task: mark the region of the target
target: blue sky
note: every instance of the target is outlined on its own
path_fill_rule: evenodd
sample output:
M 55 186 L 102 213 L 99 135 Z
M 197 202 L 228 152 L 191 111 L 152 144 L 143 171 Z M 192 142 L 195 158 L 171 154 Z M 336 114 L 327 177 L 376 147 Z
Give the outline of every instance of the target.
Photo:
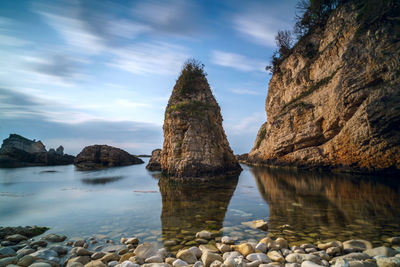
M 1 0 L 0 5 L 0 107 L 0 138 L 4 139 L 11 133 L 17 133 L 32 139 L 41 139 L 48 148 L 63 145 L 67 153 L 77 154 L 85 145 L 106 144 L 117 146 L 132 153 L 150 153 L 152 149 L 162 146 L 162 129 L 165 107 L 183 63 L 187 58 L 196 58 L 204 63 L 209 83 L 221 109 L 226 134 L 235 153 L 246 153 L 252 148 L 259 126 L 267 120 L 264 108 L 269 76 L 265 69 L 275 48 L 274 36 L 278 30 L 292 28 L 295 12 L 296 0 L 236 1 L 232 0 L 204 1 L 185 0 L 145 1 L 99 1 L 95 0 L 45 1 Z

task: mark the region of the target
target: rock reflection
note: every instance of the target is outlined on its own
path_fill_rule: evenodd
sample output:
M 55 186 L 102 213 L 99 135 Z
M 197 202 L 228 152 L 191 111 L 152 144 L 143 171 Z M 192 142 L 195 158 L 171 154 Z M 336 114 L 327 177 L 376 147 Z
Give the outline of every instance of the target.
M 399 233 L 400 213 L 399 193 L 400 187 L 398 183 L 381 178 L 375 179 L 371 177 L 367 179 L 353 176 L 315 173 L 309 172 L 305 173 L 280 170 L 271 170 L 259 168 L 252 168 L 261 195 L 270 206 L 270 215 L 269 222 L 271 235 L 283 235 L 291 241 L 310 242 L 332 238 L 343 240 L 351 238 L 362 238 L 373 241 L 377 244 L 382 244 L 387 237 Z M 285 229 L 281 226 L 286 224 L 291 226 Z
M 180 182 L 163 178 L 159 179 L 159 186 L 162 199 L 162 212 L 161 216 L 162 228 L 162 236 L 164 247 L 173 252 L 181 248 L 200 244 L 195 238 L 195 233 L 205 229 L 210 231 L 216 236 L 221 236 L 219 229 L 222 228 L 224 219 L 229 203 L 238 183 L 238 176 L 228 177 L 214 181 L 200 182 Z M 211 241 L 210 246 L 211 244 L 216 241 Z
M 102 185 L 110 183 L 116 182 L 124 178 L 123 176 L 115 176 L 111 177 L 100 177 L 86 178 L 82 178 L 81 181 L 85 184 L 98 185 Z

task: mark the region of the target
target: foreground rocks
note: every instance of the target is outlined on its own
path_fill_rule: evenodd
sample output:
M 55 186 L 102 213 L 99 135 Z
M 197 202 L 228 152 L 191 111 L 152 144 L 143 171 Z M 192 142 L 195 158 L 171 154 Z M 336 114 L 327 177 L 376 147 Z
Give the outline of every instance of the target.
M 186 178 L 209 177 L 231 174 L 236 174 L 242 170 L 231 150 L 222 125 L 222 117 L 220 113 L 220 108 L 212 93 L 201 64 L 195 61 L 190 61 L 185 64 L 179 77 L 175 85 L 166 109 L 163 129 L 164 135 L 164 142 L 160 162 L 163 173 L 169 176 L 180 178 Z
M 131 165 L 145 163 L 141 159 L 121 149 L 106 145 L 93 145 L 86 147 L 79 153 L 75 159 L 74 163 L 78 168 L 85 169 L 96 169 L 110 167 Z
M 34 166 L 42 166 L 63 165 L 72 164 L 75 157 L 64 153 L 64 148 L 60 145 L 57 150 L 51 149 L 47 151 L 44 145 L 41 141 L 31 140 L 16 134 L 10 134 L 9 138 L 4 139 L 0 150 L 0 167 L 7 168 L 19 167 Z
M 161 171 L 160 159 L 161 155 L 161 149 L 156 149 L 152 151 L 151 157 L 148 164 L 147 163 L 146 169 L 150 170 L 151 171 Z
M 55 234 L 49 234 L 37 240 L 30 240 L 18 232 L 1 238 L 0 257 L 0 267 L 11 266 L 55 267 L 59 266 L 76 267 L 137 267 L 141 266 L 148 267 L 178 267 L 182 266 L 207 267 L 314 267 L 330 266 L 341 267 L 400 267 L 400 247 L 396 244 L 397 237 L 393 237 L 392 247 L 381 246 L 373 248 L 370 242 L 365 240 L 348 240 L 344 242 L 333 240 L 325 243 L 311 244 L 302 244 L 298 246 L 290 246 L 286 240 L 282 238 L 273 239 L 268 236 L 256 242 L 245 242 L 238 244 L 234 244 L 234 237 L 225 236 L 214 238 L 211 232 L 204 230 L 197 233 L 195 237 L 207 239 L 209 244 L 184 248 L 176 252 L 169 251 L 164 248 L 158 249 L 151 243 L 141 243 L 138 237 L 121 238 L 120 245 L 112 245 L 108 240 L 98 240 L 94 237 L 63 243 L 67 237 Z M 13 245 L 2 245 L 7 241 L 12 241 Z
M 388 18 L 392 16 L 398 17 L 400 10 L 399 6 L 382 11 L 377 7 L 375 17 L 383 18 L 373 22 L 359 20 L 363 11 L 354 1 L 350 1 L 332 13 L 324 28 L 311 32 L 296 45 L 276 69 L 269 82 L 268 94 L 265 105 L 268 121 L 262 125 L 258 133 L 254 146 L 249 154 L 249 162 L 254 164 L 296 166 L 303 168 L 318 168 L 357 172 L 394 172 L 399 173 L 400 169 L 400 100 L 399 92 L 400 76 L 398 75 L 400 51 L 399 37 L 397 27 L 398 23 Z

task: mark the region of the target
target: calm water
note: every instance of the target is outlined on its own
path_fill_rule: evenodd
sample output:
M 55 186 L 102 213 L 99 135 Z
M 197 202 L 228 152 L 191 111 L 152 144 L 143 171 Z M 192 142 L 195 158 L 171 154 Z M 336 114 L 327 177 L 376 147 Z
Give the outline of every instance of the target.
M 168 248 L 173 251 L 183 246 L 194 245 L 194 233 L 204 229 L 214 231 L 216 235 L 228 234 L 240 241 L 262 238 L 267 234 L 260 230 L 255 230 L 241 223 L 262 218 L 269 222 L 269 235 L 285 237 L 294 243 L 315 242 L 319 240 L 359 238 L 368 239 L 377 245 L 384 243 L 387 237 L 400 234 L 400 182 L 392 179 L 325 174 L 306 172 L 302 173 L 242 166 L 244 170 L 239 177 L 232 177 L 206 185 L 196 184 L 184 184 L 157 178 L 157 173 L 148 172 L 143 164 L 96 171 L 77 171 L 73 165 L 50 167 L 35 167 L 11 169 L 0 169 L 0 225 L 5 226 L 30 225 L 41 225 L 51 227 L 49 232 L 62 233 L 72 238 L 87 237 L 97 234 L 97 239 L 108 238 L 117 241 L 122 237 L 137 235 L 143 241 L 151 242 L 161 247 L 165 240 L 174 240 L 176 244 Z

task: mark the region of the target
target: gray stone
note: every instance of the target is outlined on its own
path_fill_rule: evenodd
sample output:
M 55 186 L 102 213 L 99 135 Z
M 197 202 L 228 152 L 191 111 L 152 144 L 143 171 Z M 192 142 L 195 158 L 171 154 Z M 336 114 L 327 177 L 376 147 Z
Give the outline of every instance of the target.
M 205 239 L 207 239 L 208 240 L 212 238 L 212 234 L 208 231 L 204 230 L 202 231 L 201 231 L 197 233 L 196 234 L 196 238 Z
M 19 257 L 21 257 L 32 253 L 36 251 L 37 250 L 35 250 L 31 248 L 25 248 L 18 250 L 17 253 Z
M 375 263 L 377 262 L 371 261 L 350 261 L 352 262 L 348 262 L 349 267 L 377 267 L 379 266 Z
M 240 253 L 236 251 L 231 251 L 233 252 L 227 252 L 223 254 L 223 258 L 224 262 L 227 258 L 236 258 L 243 255 L 240 254 Z
M 50 249 L 56 251 L 58 255 L 59 256 L 60 256 L 64 255 L 68 253 L 68 248 L 64 246 L 58 245 L 50 247 Z
M 318 256 L 310 254 L 303 254 L 297 253 L 293 253 L 286 256 L 285 260 L 289 263 L 296 263 L 300 264 L 304 261 L 311 261 L 317 264 L 321 264 L 321 258 Z
M 395 250 L 389 247 L 381 246 L 382 247 L 378 247 L 370 249 L 365 250 L 364 253 L 365 253 L 372 257 L 375 256 L 382 256 L 391 257 L 395 256 L 395 255 L 400 253 L 400 251 Z
M 49 234 L 41 238 L 41 240 L 45 240 L 51 242 L 62 242 L 68 237 L 61 235 L 53 234 Z
M 88 250 L 82 247 L 77 247 L 76 252 L 75 252 L 77 256 L 90 256 L 94 253 L 92 252 L 91 252 Z
M 118 263 L 118 261 L 112 261 L 107 264 L 109 267 L 115 267 Z
M 75 241 L 74 241 L 72 246 L 75 247 L 84 247 L 86 243 L 87 246 L 87 242 L 84 240 L 77 240 Z
M 229 245 L 234 244 L 234 240 L 230 237 L 228 236 L 223 236 L 221 239 L 221 241 L 224 245 L 225 244 Z
M 156 251 L 153 245 L 152 245 L 148 243 L 142 243 L 144 244 L 140 244 L 134 251 L 135 255 L 140 258 L 145 259 L 146 259 L 152 256 L 156 255 Z
M 341 252 L 341 248 L 339 247 L 329 247 L 326 251 L 327 254 L 331 256 L 333 256 L 339 254 Z
M 281 248 L 281 252 L 284 257 L 285 257 L 293 252 L 289 249 L 284 249 L 286 248 L 282 249 Z
M 267 245 L 264 243 L 260 243 L 262 242 L 258 243 L 255 247 L 255 250 L 258 251 L 263 252 L 261 253 L 266 253 L 267 251 Z
M 161 256 L 157 255 L 153 256 L 152 256 L 146 259 L 145 258 L 145 263 L 161 263 L 163 262 L 163 258 Z
M 5 239 L 6 241 L 17 242 L 17 243 L 21 241 L 27 240 L 28 239 L 27 237 L 20 234 L 14 234 L 12 235 L 6 236 Z
M 315 255 L 321 258 L 321 259 L 329 261 L 331 257 L 324 251 L 322 250 L 323 251 L 319 251 L 311 253 L 313 255 Z
M 196 261 L 193 266 L 194 267 L 203 267 L 204 266 L 202 262 L 200 261 Z
M 379 267 L 400 267 L 400 257 L 376 257 L 376 262 Z
M 256 261 L 261 261 L 261 263 L 270 263 L 271 261 L 271 260 L 266 254 L 262 253 L 252 253 L 248 255 L 247 254 L 246 259 L 251 262 Z
M 173 263 L 172 265 L 175 267 L 186 266 L 188 266 L 188 263 L 180 259 L 176 259 Z
M 222 262 L 217 260 L 216 260 L 210 264 L 210 267 L 217 267 L 221 266 Z
M 188 249 L 183 249 L 185 250 L 180 250 L 176 255 L 177 258 L 182 260 L 189 264 L 194 264 L 197 260 L 197 259 L 196 255 L 192 251 Z
M 330 263 L 335 265 L 336 261 L 344 259 L 349 262 L 352 261 L 358 261 L 363 260 L 370 259 L 370 257 L 368 254 L 356 252 L 354 252 L 345 255 L 336 257 L 332 259 L 331 259 Z
M 188 250 L 192 251 L 192 253 L 197 257 L 195 258 L 200 258 L 202 254 L 202 252 L 198 247 L 192 246 L 194 247 L 190 247 Z
M 208 251 L 204 251 L 201 257 L 201 259 L 205 267 L 209 267 L 213 261 L 214 262 L 216 260 L 223 262 L 223 258 L 219 255 L 215 253 Z
M 30 267 L 52 267 L 51 264 L 43 262 L 36 262 L 38 263 L 34 263 L 29 266 Z
M 102 248 L 101 252 L 107 253 L 119 251 L 120 250 L 126 248 L 126 246 L 124 245 L 113 245 L 109 246 Z
M 322 250 L 325 250 L 331 247 L 342 247 L 342 243 L 339 241 L 330 241 L 332 242 L 322 243 L 318 244 L 318 248 Z
M 0 249 L 0 255 L 5 256 L 12 256 L 16 255 L 15 249 L 14 251 L 12 248 L 8 247 L 3 247 L 1 248 Z
M 311 261 L 303 261 L 301 265 L 301 267 L 323 267 L 323 265 L 320 265 L 315 263 Z
M 85 266 L 81 263 L 77 262 L 73 262 L 69 263 L 65 266 L 68 267 L 81 267 Z
M 139 267 L 139 265 L 132 262 L 128 260 L 129 261 L 125 261 L 119 264 L 118 267 Z
M 300 267 L 302 266 L 298 263 L 287 263 L 286 262 L 285 267 Z
M 276 251 L 268 251 L 267 255 L 271 261 L 275 262 L 279 262 L 283 263 L 285 260 L 283 256 L 282 256 L 280 252 Z
M 131 237 L 133 238 L 128 238 L 125 242 L 125 244 L 129 244 L 136 245 L 139 243 L 139 239 L 136 237 Z
M 34 257 L 33 257 L 30 255 L 26 255 L 24 256 L 18 260 L 17 265 L 24 267 L 28 267 L 30 265 L 35 261 Z
M 96 260 L 100 259 L 105 256 L 105 253 L 103 252 L 96 252 L 92 254 L 91 257 L 92 260 Z
M 53 250 L 49 249 L 42 249 L 30 254 L 30 255 L 37 258 L 51 261 L 58 262 L 59 262 L 59 260 L 57 252 Z
M 365 250 L 373 248 L 371 242 L 365 240 L 359 239 L 357 240 L 350 240 L 343 242 L 343 249 L 346 250 L 356 251 L 361 252 Z
M 10 264 L 16 264 L 18 260 L 19 259 L 15 256 L 13 257 L 8 257 L 0 259 L 0 267 L 5 267 Z

